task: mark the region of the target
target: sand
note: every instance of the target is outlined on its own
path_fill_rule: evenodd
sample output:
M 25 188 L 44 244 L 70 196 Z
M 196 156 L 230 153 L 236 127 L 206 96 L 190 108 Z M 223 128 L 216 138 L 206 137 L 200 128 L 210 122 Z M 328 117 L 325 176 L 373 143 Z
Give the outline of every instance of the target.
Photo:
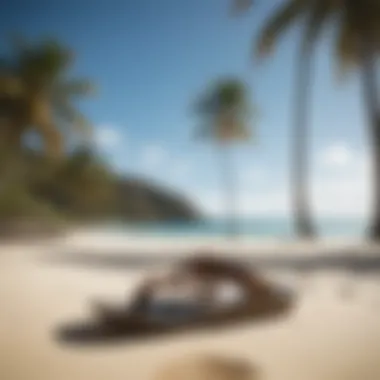
M 93 346 L 74 346 L 63 343 L 56 339 L 56 331 L 66 323 L 86 319 L 90 314 L 89 301 L 99 299 L 118 302 L 128 297 L 128 293 L 143 275 L 162 266 L 196 248 L 211 247 L 223 254 L 235 255 L 240 259 L 276 255 L 286 261 L 291 257 L 322 258 L 328 256 L 350 257 L 356 255 L 366 260 L 374 257 L 380 249 L 357 242 L 290 243 L 245 241 L 229 243 L 218 241 L 152 239 L 148 241 L 133 237 L 106 239 L 100 235 L 78 234 L 61 241 L 18 245 L 0 246 L 0 380 L 48 380 L 153 379 L 158 370 L 172 360 L 194 354 L 219 354 L 248 360 L 258 365 L 263 373 L 264 380 L 380 380 L 380 277 L 377 270 L 348 271 L 336 266 L 320 266 L 303 273 L 288 267 L 263 269 L 265 275 L 274 281 L 290 286 L 297 293 L 297 303 L 291 314 L 280 319 L 208 332 L 191 333 L 145 341 Z

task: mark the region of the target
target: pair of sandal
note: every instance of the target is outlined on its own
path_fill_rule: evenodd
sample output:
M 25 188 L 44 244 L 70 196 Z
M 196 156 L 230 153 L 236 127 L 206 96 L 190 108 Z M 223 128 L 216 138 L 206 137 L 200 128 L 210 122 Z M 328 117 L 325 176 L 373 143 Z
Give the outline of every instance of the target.
M 96 320 L 102 324 L 109 326 L 125 326 L 139 328 L 143 328 L 149 325 L 162 326 L 172 324 L 182 324 L 201 319 L 203 314 L 206 318 L 210 318 L 210 312 L 218 317 L 223 313 L 219 312 L 222 308 L 224 313 L 233 315 L 235 310 L 245 309 L 253 311 L 268 308 L 287 308 L 291 301 L 289 294 L 279 291 L 265 282 L 246 268 L 234 262 L 203 254 L 180 262 L 170 273 L 162 277 L 148 279 L 138 288 L 130 305 L 119 307 L 111 307 L 102 303 L 93 303 L 93 309 Z M 182 301 L 175 303 L 164 303 L 158 306 L 155 297 L 157 292 L 163 287 L 178 287 L 190 280 L 201 288 L 200 297 L 195 298 L 195 302 Z M 230 282 L 240 289 L 243 296 L 240 302 L 218 309 L 218 301 L 215 295 L 223 282 Z

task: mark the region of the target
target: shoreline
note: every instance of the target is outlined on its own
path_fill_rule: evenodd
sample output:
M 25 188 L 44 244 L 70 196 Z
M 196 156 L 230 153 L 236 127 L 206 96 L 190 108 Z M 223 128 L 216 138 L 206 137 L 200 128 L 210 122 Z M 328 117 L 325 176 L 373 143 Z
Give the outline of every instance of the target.
M 183 249 L 193 251 L 199 251 L 208 250 L 212 251 L 246 253 L 268 253 L 274 251 L 278 253 L 282 252 L 311 254 L 316 253 L 326 253 L 330 250 L 332 254 L 348 250 L 356 250 L 369 253 L 380 251 L 380 243 L 375 243 L 359 238 L 331 237 L 309 240 L 260 237 L 253 236 L 245 237 L 235 237 L 231 238 L 223 236 L 218 237 L 198 235 L 172 236 L 160 236 L 127 232 L 123 233 L 98 230 L 86 227 L 68 229 L 58 236 L 30 238 L 26 237 L 18 238 L 0 239 L 0 249 L 8 247 L 32 247 L 49 246 L 53 248 L 65 247 L 76 249 L 113 250 L 124 249 L 145 249 L 153 251 Z
M 127 379 L 152 380 L 161 366 L 177 357 L 201 353 L 232 355 L 245 358 L 263 369 L 264 378 L 270 380 L 321 380 L 380 379 L 380 366 L 377 355 L 380 350 L 379 297 L 380 279 L 377 272 L 357 273 L 320 268 L 313 273 L 302 274 L 290 265 L 281 271 L 262 271 L 268 278 L 291 288 L 296 292 L 297 302 L 290 316 L 261 324 L 251 323 L 204 333 L 199 332 L 145 341 L 131 341 L 113 345 L 74 347 L 60 344 L 55 337 L 56 330 L 68 324 L 86 321 L 91 317 L 91 301 L 98 300 L 119 304 L 129 297 L 141 279 L 161 266 L 165 266 L 204 245 L 204 241 L 143 240 L 126 236 L 116 242 L 109 237 L 88 235 L 78 231 L 72 235 L 53 241 L 44 241 L 10 246 L 0 245 L 0 262 L 0 378 L 10 380 L 82 380 Z M 217 252 L 241 259 L 252 259 L 271 255 L 288 264 L 290 254 L 298 260 L 314 261 L 316 257 L 329 257 L 334 260 L 334 255 L 351 255 L 353 250 L 366 259 L 379 253 L 379 247 L 361 243 L 346 242 L 294 243 L 262 243 L 246 242 L 240 245 L 233 242 L 227 247 L 214 241 L 209 245 Z M 347 286 L 353 288 L 353 295 L 348 299 L 340 295 Z
M 380 248 L 380 244 L 370 242 L 365 239 L 355 238 L 344 238 L 340 237 L 332 238 L 322 238 L 313 240 L 285 239 L 273 237 L 269 238 L 265 237 L 238 237 L 230 238 L 222 236 L 220 237 L 206 237 L 201 235 L 195 236 L 161 236 L 130 233 L 114 233 L 99 231 L 87 228 L 72 231 L 64 237 L 58 240 L 67 245 L 73 247 L 101 249 L 104 248 L 116 249 L 121 248 L 144 248 L 157 251 L 163 248 L 174 249 L 207 250 L 207 249 L 227 252 L 229 250 L 241 252 L 250 251 L 253 253 L 265 252 L 274 250 L 291 250 L 295 252 L 303 251 L 309 253 L 315 250 L 323 252 L 330 250 L 339 251 L 349 249 L 357 249 L 366 251 L 375 251 Z

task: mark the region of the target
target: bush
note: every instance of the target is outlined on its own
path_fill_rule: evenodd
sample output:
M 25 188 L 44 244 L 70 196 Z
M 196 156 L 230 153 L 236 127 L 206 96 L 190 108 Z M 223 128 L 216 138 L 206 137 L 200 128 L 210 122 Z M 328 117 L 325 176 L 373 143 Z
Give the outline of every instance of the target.
M 9 186 L 8 188 L 4 189 L 0 192 L 0 219 L 6 220 L 8 219 L 41 218 L 50 220 L 59 218 L 57 214 L 51 205 L 37 200 L 23 188 L 18 186 Z

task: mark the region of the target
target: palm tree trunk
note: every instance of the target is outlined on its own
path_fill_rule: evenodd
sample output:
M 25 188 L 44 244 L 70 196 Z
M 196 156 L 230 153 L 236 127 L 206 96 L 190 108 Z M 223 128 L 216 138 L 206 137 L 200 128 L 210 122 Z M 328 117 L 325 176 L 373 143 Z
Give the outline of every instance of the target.
M 226 230 L 227 236 L 236 237 L 238 233 L 236 213 L 236 189 L 235 187 L 236 183 L 236 179 L 234 175 L 234 171 L 232 159 L 231 155 L 229 155 L 228 147 L 223 144 L 220 148 L 220 152 L 222 175 L 222 179 L 226 193 L 225 194 L 226 213 L 227 221 Z
M 63 145 L 62 136 L 58 130 L 57 130 L 55 125 L 51 123 L 46 124 L 46 129 L 42 130 L 42 135 L 44 140 L 45 148 L 46 155 L 52 159 L 58 159 L 62 158 L 64 152 Z
M 292 164 L 291 187 L 293 206 L 295 230 L 298 237 L 305 238 L 311 238 L 315 237 L 315 230 L 311 219 L 309 179 L 309 146 L 308 141 L 309 130 L 308 125 L 311 84 L 310 86 L 312 63 L 312 55 L 309 47 L 301 46 L 300 54 L 296 68 L 296 87 L 295 85 L 296 97 L 294 107 L 294 127 L 292 139 Z
M 373 240 L 380 241 L 380 108 L 379 95 L 377 87 L 376 68 L 375 56 L 370 39 L 368 38 L 362 40 L 362 80 L 364 99 L 368 117 L 368 131 L 371 145 L 372 173 L 373 198 L 372 219 L 369 230 L 369 237 Z

